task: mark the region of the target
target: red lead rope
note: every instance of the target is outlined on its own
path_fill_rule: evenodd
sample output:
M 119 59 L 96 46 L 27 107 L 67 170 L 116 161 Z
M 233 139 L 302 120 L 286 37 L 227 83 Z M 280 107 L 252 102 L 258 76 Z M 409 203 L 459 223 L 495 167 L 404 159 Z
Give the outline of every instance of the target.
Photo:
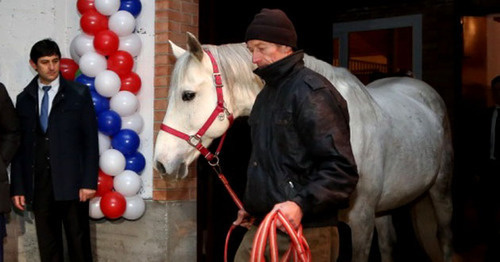
M 203 145 L 201 139 L 202 137 L 217 117 L 226 114 L 231 126 L 233 119 L 233 115 L 228 112 L 224 105 L 222 89 L 222 79 L 215 59 L 209 50 L 205 50 L 212 63 L 213 69 L 214 84 L 216 88 L 217 96 L 217 104 L 215 109 L 202 127 L 198 131 L 195 135 L 189 135 L 175 129 L 164 124 L 161 125 L 161 130 L 184 140 L 199 151 L 204 156 L 215 171 L 229 193 L 234 202 L 240 210 L 244 210 L 241 200 L 239 199 L 227 180 L 220 170 L 218 156 L 225 138 L 226 133 L 221 138 L 217 150 L 214 155 Z M 293 252 L 295 261 L 310 262 L 311 256 L 307 242 L 302 235 L 302 225 L 297 232 L 284 216 L 279 211 L 269 213 L 261 224 L 255 237 L 252 252 L 251 262 L 264 261 L 264 252 L 268 236 L 270 237 L 271 261 L 278 262 L 278 252 L 276 240 L 276 222 L 278 218 L 284 226 L 291 239 L 291 244 L 282 261 L 288 261 L 289 256 Z M 230 236 L 236 225 L 233 224 L 227 233 L 224 254 L 224 260 L 227 262 L 227 252 Z
M 279 260 L 278 251 L 276 229 L 276 222 L 279 220 L 283 225 L 291 241 L 290 247 L 283 256 L 281 261 L 290 261 L 290 255 L 293 255 L 294 261 L 308 262 L 311 261 L 311 253 L 307 242 L 305 238 L 302 234 L 302 227 L 300 224 L 298 230 L 295 230 L 294 228 L 279 210 L 275 210 L 268 214 L 261 223 L 254 238 L 250 262 L 258 262 L 265 261 L 265 249 L 269 238 L 270 253 L 271 261 L 276 262 Z

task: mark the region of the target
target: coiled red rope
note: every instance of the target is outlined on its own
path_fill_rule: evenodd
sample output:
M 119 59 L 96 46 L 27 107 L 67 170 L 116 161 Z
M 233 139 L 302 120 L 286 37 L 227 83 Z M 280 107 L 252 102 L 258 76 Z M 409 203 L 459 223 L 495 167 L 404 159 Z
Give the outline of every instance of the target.
M 311 254 L 308 243 L 302 233 L 302 227 L 300 224 L 297 231 L 279 210 L 274 210 L 267 215 L 261 223 L 254 238 L 250 262 L 260 262 L 265 261 L 265 252 L 267 243 L 269 239 L 269 249 L 271 261 L 275 262 L 279 261 L 277 240 L 276 225 L 278 220 L 281 222 L 290 238 L 291 241 L 290 246 L 280 261 L 290 261 L 290 255 L 292 255 L 295 262 L 311 262 Z
M 279 210 L 274 210 L 267 215 L 261 223 L 254 238 L 252 252 L 250 262 L 265 262 L 265 249 L 269 238 L 271 262 L 279 262 L 276 229 L 276 223 L 279 220 L 285 229 L 291 240 L 290 246 L 281 261 L 289 261 L 290 255 L 294 255 L 294 262 L 311 262 L 311 253 L 307 242 L 302 233 L 302 225 L 299 225 L 297 231 Z M 242 202 L 238 197 L 223 174 L 218 169 L 214 168 L 219 178 L 235 203 L 240 210 L 244 210 Z M 224 262 L 228 261 L 227 257 L 228 253 L 229 240 L 232 232 L 237 226 L 233 224 L 229 229 L 226 236 L 224 252 Z

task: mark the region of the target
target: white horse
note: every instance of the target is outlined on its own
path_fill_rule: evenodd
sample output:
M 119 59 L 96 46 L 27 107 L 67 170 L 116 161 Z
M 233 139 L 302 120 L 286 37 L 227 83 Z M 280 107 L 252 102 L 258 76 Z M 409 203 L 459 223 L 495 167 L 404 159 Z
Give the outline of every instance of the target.
M 356 190 L 353 195 L 350 207 L 341 214 L 341 219 L 349 225 L 352 231 L 353 261 L 367 261 L 375 226 L 378 233 L 380 250 L 383 261 L 392 261 L 391 252 L 396 237 L 389 211 L 410 203 L 416 203 L 412 216 L 418 238 L 428 238 L 421 242 L 433 261 L 452 261 L 452 235 L 450 227 L 452 212 L 451 190 L 452 160 L 453 156 L 450 129 L 444 103 L 438 94 L 427 83 L 411 78 L 389 78 L 376 81 L 366 87 L 347 70 L 333 66 L 306 55 L 305 60 L 306 66 L 327 77 L 347 101 L 350 119 L 351 143 L 360 176 Z M 201 45 L 195 37 L 188 33 L 187 51 L 171 43 L 177 61 L 172 75 L 167 108 L 163 124 L 189 135 L 195 134 L 210 116 L 218 100 L 213 81 L 213 65 L 206 49 L 212 54 L 220 72 L 222 80 L 225 109 L 236 117 L 249 115 L 256 96 L 263 86 L 262 81 L 252 71 L 255 67 L 251 61 L 251 55 L 244 44 L 210 45 Z M 188 165 L 200 154 L 195 148 L 178 137 L 167 132 L 160 131 L 156 141 L 154 161 L 155 167 L 160 173 L 181 178 L 186 177 Z M 205 148 L 215 139 L 223 135 L 230 125 L 225 116 L 221 114 L 220 119 L 214 121 L 199 140 Z M 435 228 L 425 226 L 431 221 Z

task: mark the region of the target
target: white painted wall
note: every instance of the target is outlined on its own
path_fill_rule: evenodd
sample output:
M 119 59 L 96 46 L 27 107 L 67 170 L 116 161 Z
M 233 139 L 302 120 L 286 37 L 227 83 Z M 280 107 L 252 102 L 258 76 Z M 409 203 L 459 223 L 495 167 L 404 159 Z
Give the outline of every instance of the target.
M 80 16 L 76 7 L 77 0 L 0 0 L 0 82 L 5 84 L 14 103 L 16 97 L 36 74 L 29 65 L 29 52 L 33 44 L 42 39 L 49 37 L 58 42 L 63 57 L 71 58 L 69 48 L 72 39 L 82 31 L 79 24 Z M 136 29 L 142 40 L 142 53 L 137 57 L 135 71 L 141 77 L 142 83 L 141 91 L 137 95 L 140 102 L 140 107 L 139 111 L 144 120 L 144 128 L 140 135 L 141 143 L 139 150 L 146 158 L 146 166 L 141 176 L 143 180 L 143 188 L 141 192 L 142 197 L 148 199 L 152 198 L 152 188 L 153 128 L 154 76 L 154 28 L 155 6 L 154 0 L 141 0 L 142 6 L 141 14 L 137 18 L 137 25 Z

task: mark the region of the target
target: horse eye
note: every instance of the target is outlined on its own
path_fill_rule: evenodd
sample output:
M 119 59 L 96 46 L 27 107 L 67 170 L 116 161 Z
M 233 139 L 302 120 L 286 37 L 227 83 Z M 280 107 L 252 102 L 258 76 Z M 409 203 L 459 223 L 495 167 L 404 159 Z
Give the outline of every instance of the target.
M 182 100 L 185 101 L 189 101 L 193 100 L 196 94 L 195 92 L 189 91 L 184 91 L 182 95 Z

